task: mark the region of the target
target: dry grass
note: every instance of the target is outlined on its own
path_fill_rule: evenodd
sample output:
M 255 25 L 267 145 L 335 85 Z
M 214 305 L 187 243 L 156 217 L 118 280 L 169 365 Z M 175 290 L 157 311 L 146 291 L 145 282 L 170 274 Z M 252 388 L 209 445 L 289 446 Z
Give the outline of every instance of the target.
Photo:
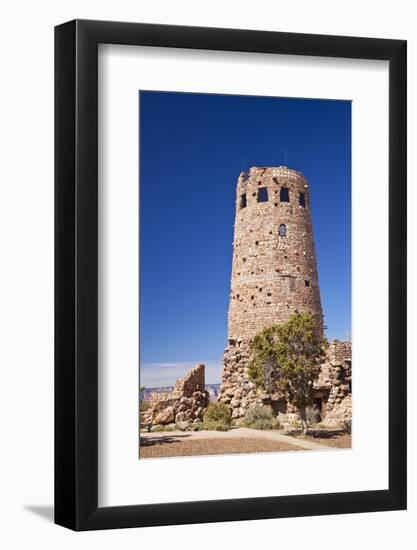
M 181 456 L 192 456 L 230 454 L 271 452 L 294 451 L 299 451 L 303 449 L 294 445 L 281 442 L 264 439 L 234 438 L 208 439 L 201 439 L 187 440 L 187 436 L 171 436 L 167 435 L 166 437 L 152 438 L 148 438 L 142 444 L 140 448 L 140 458 L 176 457 Z

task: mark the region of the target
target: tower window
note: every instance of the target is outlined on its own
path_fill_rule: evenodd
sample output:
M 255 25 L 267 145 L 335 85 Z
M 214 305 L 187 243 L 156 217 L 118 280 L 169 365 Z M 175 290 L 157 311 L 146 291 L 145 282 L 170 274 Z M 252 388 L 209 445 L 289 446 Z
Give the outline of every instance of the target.
M 306 207 L 305 194 L 306 193 L 300 192 L 299 197 L 299 205 L 304 208 Z
M 283 202 L 290 202 L 289 195 L 289 188 L 285 187 L 281 187 L 280 192 L 280 201 Z
M 309 280 L 305 280 L 305 285 L 306 287 L 310 287 L 310 281 Z
M 242 194 L 240 198 L 240 209 L 246 208 L 247 204 L 247 198 L 246 193 L 244 194 Z
M 259 202 L 267 202 L 268 200 L 268 191 L 266 187 L 262 187 L 258 189 L 257 200 Z
M 279 237 L 286 237 L 286 225 L 282 224 L 281 224 L 278 229 L 278 233 Z

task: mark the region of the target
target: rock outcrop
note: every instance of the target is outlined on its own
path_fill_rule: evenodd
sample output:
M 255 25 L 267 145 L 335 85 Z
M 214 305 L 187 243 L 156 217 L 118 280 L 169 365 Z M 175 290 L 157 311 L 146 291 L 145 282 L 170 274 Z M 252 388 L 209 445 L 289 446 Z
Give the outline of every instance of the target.
M 153 393 L 150 397 L 150 404 L 149 409 L 142 415 L 142 424 L 150 426 L 165 426 L 173 424 L 184 430 L 189 428 L 192 424 L 196 424 L 202 421 L 205 408 L 207 407 L 210 399 L 209 394 L 205 389 L 205 365 L 199 364 L 188 372 L 184 378 L 177 381 L 172 392 L 160 393 Z

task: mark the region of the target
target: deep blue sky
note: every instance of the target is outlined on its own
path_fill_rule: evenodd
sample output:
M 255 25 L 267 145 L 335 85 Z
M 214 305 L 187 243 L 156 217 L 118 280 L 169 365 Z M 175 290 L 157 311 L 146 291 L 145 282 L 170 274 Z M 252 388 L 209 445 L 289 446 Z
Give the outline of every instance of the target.
M 145 385 L 164 385 L 193 362 L 210 362 L 215 367 L 207 382 L 215 382 L 220 370 L 220 363 L 227 336 L 227 311 L 230 281 L 236 181 L 243 167 L 284 165 L 286 148 L 286 165 L 304 173 L 310 184 L 312 216 L 322 302 L 328 339 L 345 339 L 350 330 L 351 302 L 350 273 L 351 193 L 351 102 L 345 101 L 310 100 L 156 92 L 141 92 L 139 96 L 140 108 L 140 274 L 141 366 Z M 168 368 L 165 376 L 155 370 Z

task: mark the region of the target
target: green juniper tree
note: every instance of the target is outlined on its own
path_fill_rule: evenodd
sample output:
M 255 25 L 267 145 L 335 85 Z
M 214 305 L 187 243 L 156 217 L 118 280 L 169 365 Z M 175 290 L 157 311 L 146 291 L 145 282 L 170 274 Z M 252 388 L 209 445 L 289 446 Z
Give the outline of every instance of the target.
M 291 316 L 286 323 L 265 328 L 254 337 L 251 344 L 253 355 L 253 359 L 249 366 L 249 378 L 258 386 L 269 392 L 280 391 L 284 393 L 288 402 L 297 408 L 304 434 L 308 433 L 306 409 L 313 401 L 314 384 L 317 380 L 320 372 L 320 366 L 324 358 L 327 341 L 317 333 L 313 316 L 309 314 L 297 314 Z

